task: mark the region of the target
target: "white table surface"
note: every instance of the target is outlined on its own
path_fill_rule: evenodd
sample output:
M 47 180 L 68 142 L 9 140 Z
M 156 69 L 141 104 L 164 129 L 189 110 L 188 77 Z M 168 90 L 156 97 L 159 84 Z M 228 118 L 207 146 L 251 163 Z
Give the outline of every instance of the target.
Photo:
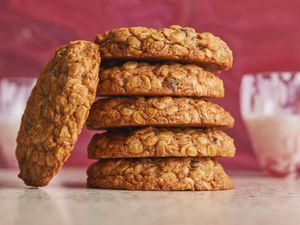
M 20 179 L 16 179 L 17 171 L 2 170 L 0 172 L 0 225 L 40 225 L 44 224 L 55 225 L 65 224 L 70 225 L 84 224 L 88 225 L 99 224 L 103 225 L 108 224 L 151 225 L 155 224 L 170 225 L 199 224 L 208 225 L 236 225 L 242 225 L 246 224 L 253 225 L 279 225 L 300 224 L 300 180 L 286 180 L 269 178 L 256 174 L 244 173 L 232 173 L 236 188 L 230 191 L 202 192 L 141 192 L 85 189 L 85 169 L 64 169 L 53 181 L 49 187 L 37 189 L 25 187 Z

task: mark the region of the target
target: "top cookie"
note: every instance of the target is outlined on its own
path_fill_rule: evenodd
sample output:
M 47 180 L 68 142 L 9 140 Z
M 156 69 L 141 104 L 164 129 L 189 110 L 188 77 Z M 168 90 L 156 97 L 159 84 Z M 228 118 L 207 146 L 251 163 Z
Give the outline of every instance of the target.
M 85 121 L 88 115 L 91 104 L 95 98 L 95 94 L 98 81 L 99 65 L 100 61 L 99 46 L 93 43 L 85 41 L 75 41 L 58 49 L 54 57 L 45 67 L 43 71 L 40 75 L 28 101 L 22 120 L 17 140 L 16 154 L 20 169 L 19 177 L 28 185 L 33 186 L 45 186 L 55 176 L 69 156 Z
M 199 34 L 192 28 L 173 25 L 169 27 L 157 30 L 151 28 L 139 27 L 123 28 L 115 29 L 102 35 L 97 35 L 95 42 L 100 44 L 101 56 L 104 59 L 120 59 L 165 60 L 196 64 L 201 66 L 208 70 L 215 71 L 219 71 L 226 70 L 232 67 L 233 59 L 232 52 L 226 43 L 219 38 L 207 32 Z

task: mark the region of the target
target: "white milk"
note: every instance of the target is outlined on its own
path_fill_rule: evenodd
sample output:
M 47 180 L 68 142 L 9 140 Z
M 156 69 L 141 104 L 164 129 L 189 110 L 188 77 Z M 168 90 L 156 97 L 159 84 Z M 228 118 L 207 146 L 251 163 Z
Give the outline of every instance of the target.
M 1 153 L 0 155 L 4 157 L 4 162 L 11 166 L 13 166 L 17 164 L 15 155 L 16 141 L 18 131 L 22 115 L 25 108 L 26 102 L 28 97 L 35 82 L 35 79 L 17 78 L 13 78 L 9 79 L 5 79 L 1 80 L 0 85 L 0 145 Z
M 242 80 L 240 100 L 241 109 L 241 113 L 246 125 L 258 160 L 265 171 L 271 172 L 275 175 L 285 175 L 295 173 L 300 169 L 300 101 L 299 97 L 300 85 L 300 72 L 295 73 L 291 72 L 269 72 L 271 73 L 259 74 L 255 76 L 249 75 L 244 76 Z M 267 74 L 270 76 L 265 76 Z
M 0 147 L 2 151 L 2 155 L 3 155 L 6 162 L 10 165 L 15 165 L 17 164 L 15 156 L 16 140 L 17 135 L 20 124 L 20 116 L 16 116 L 12 117 L 13 116 L 5 117 L 1 116 L 0 119 L 0 125 L 1 129 L 0 138 Z
M 268 170 L 274 171 L 282 175 L 296 171 L 296 167 L 300 165 L 300 115 L 292 115 L 274 114 L 274 115 L 244 118 L 255 152 L 262 166 Z

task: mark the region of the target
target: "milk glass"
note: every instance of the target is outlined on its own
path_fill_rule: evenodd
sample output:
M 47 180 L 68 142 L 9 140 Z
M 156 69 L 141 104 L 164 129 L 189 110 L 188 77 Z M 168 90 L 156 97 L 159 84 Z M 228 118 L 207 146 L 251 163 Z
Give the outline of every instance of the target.
M 0 152 L 0 162 L 3 162 L 5 166 L 13 167 L 17 165 L 16 156 L 15 158 L 16 139 L 22 115 L 26 105 L 27 100 L 35 83 L 36 79 L 32 78 L 2 78 L 0 81 Z
M 263 170 L 270 175 L 279 176 L 295 176 L 300 170 L 300 72 L 266 72 L 262 73 L 245 75 L 242 79 L 240 94 L 240 99 L 241 113 L 248 131 L 252 144 L 254 150 L 258 160 Z

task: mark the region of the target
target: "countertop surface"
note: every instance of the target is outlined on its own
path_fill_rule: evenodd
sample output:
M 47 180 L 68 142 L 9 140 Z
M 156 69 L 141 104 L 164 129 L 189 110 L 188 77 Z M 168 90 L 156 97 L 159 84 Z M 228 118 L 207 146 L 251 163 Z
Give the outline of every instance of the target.
M 0 172 L 0 225 L 40 225 L 45 224 L 58 225 L 62 224 L 71 225 L 84 224 L 88 225 L 99 224 L 103 225 L 110 224 L 151 225 L 156 224 L 169 225 L 200 224 L 207 225 L 228 224 L 271 225 L 280 224 L 278 225 L 300 224 L 300 180 L 267 178 L 259 174 L 243 173 L 231 173 L 235 184 L 235 189 L 228 191 L 204 192 L 143 192 L 85 189 L 85 169 L 63 169 L 48 188 L 28 188 L 23 185 L 22 181 L 16 178 L 17 172 L 12 170 L 1 170 Z

